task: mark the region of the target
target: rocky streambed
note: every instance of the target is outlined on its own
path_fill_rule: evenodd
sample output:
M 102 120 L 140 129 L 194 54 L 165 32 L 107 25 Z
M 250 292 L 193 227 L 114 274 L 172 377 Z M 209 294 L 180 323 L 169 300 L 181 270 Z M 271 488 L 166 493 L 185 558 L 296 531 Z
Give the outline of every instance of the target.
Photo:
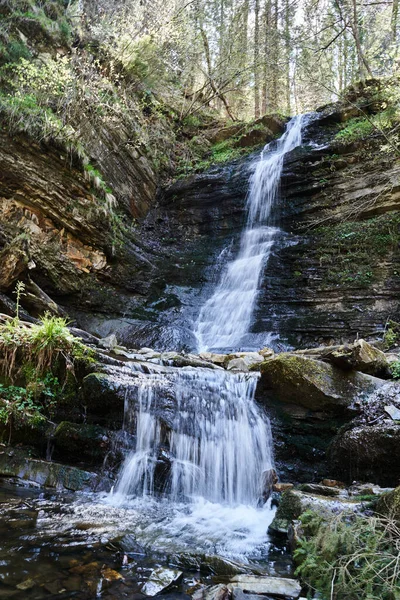
M 361 340 L 352 344 L 277 354 L 266 348 L 258 352 L 240 352 L 227 355 L 208 353 L 198 355 L 175 352 L 161 353 L 149 348 L 129 349 L 118 345 L 114 337 L 98 340 L 75 330 L 92 345 L 95 360 L 76 370 L 76 384 L 66 403 L 59 403 L 51 427 L 12 432 L 12 444 L 0 446 L 0 473 L 1 479 L 0 526 L 2 533 L 0 564 L 0 598 L 92 597 L 117 598 L 150 596 L 161 592 L 169 597 L 215 600 L 229 598 L 245 600 L 255 593 L 271 598 L 299 598 L 302 588 L 293 578 L 294 568 L 287 544 L 293 544 L 296 520 L 307 510 L 325 516 L 342 513 L 364 514 L 372 502 L 396 486 L 399 480 L 400 386 L 391 376 L 398 357 Z M 171 498 L 170 478 L 176 458 L 172 444 L 178 408 L 182 411 L 176 385 L 182 376 L 200 382 L 213 382 L 215 377 L 256 384 L 256 402 L 270 418 L 274 445 L 274 470 L 269 471 L 260 505 L 207 500 L 203 498 Z M 158 382 L 153 415 L 160 427 L 160 438 L 154 452 L 154 488 L 152 494 L 121 497 L 112 490 L 125 455 L 136 445 L 138 409 L 143 394 L 143 385 L 149 380 Z M 5 427 L 3 441 L 8 440 L 9 430 Z

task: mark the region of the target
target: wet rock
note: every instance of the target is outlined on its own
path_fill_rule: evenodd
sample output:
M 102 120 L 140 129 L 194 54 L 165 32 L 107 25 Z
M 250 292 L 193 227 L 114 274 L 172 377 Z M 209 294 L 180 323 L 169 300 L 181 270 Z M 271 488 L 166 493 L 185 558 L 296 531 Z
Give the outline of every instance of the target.
M 38 584 L 32 579 L 30 578 L 22 582 L 16 586 L 17 588 L 18 589 L 22 591 L 26 591 L 36 586 Z
M 193 600 L 229 600 L 231 597 L 231 590 L 228 586 L 223 584 L 220 584 L 215 586 L 209 587 L 205 587 L 195 592 L 193 596 Z
M 260 600 L 260 595 L 256 594 L 247 593 L 242 590 L 242 589 L 234 587 L 232 591 L 232 596 L 233 600 Z M 272 598 L 263 594 L 262 596 L 262 600 L 272 600 Z
M 114 377 L 106 373 L 92 373 L 83 378 L 82 384 L 81 393 L 82 402 L 89 412 L 95 415 L 107 415 L 112 410 L 120 413 L 120 418 L 122 418 L 124 408 L 124 398 L 127 382 L 122 380 L 122 378 Z
M 216 555 L 196 554 L 189 552 L 179 555 L 174 555 L 169 557 L 169 563 L 185 570 L 191 570 L 198 571 L 204 575 L 229 576 L 252 572 L 251 566 L 237 562 L 221 556 Z
M 184 367 L 188 366 L 197 368 L 198 367 L 203 368 L 205 367 L 215 369 L 220 368 L 216 364 L 202 360 L 198 356 L 192 355 L 177 355 L 172 361 L 173 366 L 178 367 Z
M 128 554 L 129 556 L 134 555 L 146 556 L 146 551 L 144 547 L 140 545 L 132 534 L 126 534 L 118 539 L 112 542 L 116 544 L 121 548 L 123 552 Z
M 113 333 L 106 337 L 98 340 L 98 345 L 103 348 L 108 350 L 112 350 L 118 345 L 118 341 L 116 335 Z
M 392 420 L 399 421 L 400 421 L 400 409 L 396 407 L 393 405 L 389 405 L 384 407 L 385 412 L 390 416 Z
M 343 493 L 338 487 L 327 486 L 319 484 L 314 484 L 308 483 L 306 484 L 301 484 L 298 488 L 302 491 L 320 495 L 325 496 L 337 496 Z
M 272 358 L 273 357 L 275 353 L 273 349 L 267 347 L 260 350 L 259 353 L 264 359 Z
M 181 571 L 170 569 L 159 568 L 152 571 L 152 572 L 149 578 L 143 586 L 141 591 L 148 596 L 154 596 L 162 592 L 179 583 L 183 576 L 183 574 Z
M 270 469 L 263 472 L 262 475 L 262 487 L 263 491 L 262 493 L 264 501 L 268 500 L 275 485 L 278 481 L 278 477 L 275 469 Z
M 289 354 L 282 354 L 271 360 L 266 361 L 261 364 L 261 385 L 273 391 L 273 396 L 283 403 L 298 405 L 310 410 L 328 410 L 338 413 L 342 412 L 349 407 L 354 398 L 372 393 L 385 383 L 381 380 L 362 373 L 354 372 L 344 372 L 337 368 L 324 362 L 311 359 L 302 356 Z
M 249 371 L 249 367 L 245 360 L 242 358 L 234 358 L 227 363 L 227 370 L 236 371 L 248 372 Z
M 229 585 L 232 589 L 239 588 L 245 592 L 264 595 L 272 595 L 284 598 L 298 599 L 301 593 L 301 584 L 296 580 L 287 578 L 273 577 L 263 577 L 244 575 L 237 575 L 230 581 Z
M 101 491 L 107 484 L 97 474 L 61 464 L 42 460 L 32 459 L 22 450 L 15 448 L 11 456 L 8 452 L 0 452 L 0 476 L 15 477 L 27 482 L 32 482 L 44 487 L 76 491 L 80 490 L 85 491 Z
M 339 433 L 332 442 L 330 450 L 330 458 L 332 471 L 339 476 L 348 481 L 359 480 L 374 480 L 380 485 L 387 486 L 396 485 L 400 478 L 400 425 L 390 421 L 371 425 L 359 426 Z
M 270 526 L 272 532 L 276 530 L 281 532 L 288 531 L 289 525 L 308 509 L 323 515 L 337 514 L 344 511 L 355 512 L 360 509 L 362 503 L 343 498 L 337 497 L 333 498 L 309 493 L 295 489 L 291 489 L 283 493 L 274 519 Z
M 260 364 L 265 360 L 263 356 L 257 352 L 245 352 L 241 353 L 237 353 L 231 354 L 227 356 L 225 361 L 225 365 L 228 370 L 239 370 L 243 371 L 250 370 Z
M 359 483 L 355 482 L 347 490 L 350 496 L 380 496 L 393 490 L 393 488 L 383 488 L 375 484 L 371 483 Z
M 108 431 L 100 426 L 71 423 L 64 421 L 57 426 L 53 436 L 54 446 L 54 458 L 60 460 L 76 464 L 84 461 L 93 464 L 102 464 L 105 456 L 109 450 L 111 441 Z
M 219 354 L 208 352 L 204 352 L 199 354 L 199 356 L 201 359 L 223 366 L 226 361 L 227 355 L 223 354 Z

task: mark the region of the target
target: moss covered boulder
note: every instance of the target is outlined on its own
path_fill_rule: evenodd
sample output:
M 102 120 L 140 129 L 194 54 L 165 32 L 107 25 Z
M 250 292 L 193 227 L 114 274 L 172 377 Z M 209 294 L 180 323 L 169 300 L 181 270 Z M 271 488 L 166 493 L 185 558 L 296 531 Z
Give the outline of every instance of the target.
M 292 354 L 284 353 L 271 360 L 268 360 L 261 364 L 261 384 L 264 389 L 271 390 L 273 397 L 282 402 L 303 407 L 315 411 L 330 411 L 338 413 L 349 407 L 355 397 L 368 395 L 383 385 L 383 381 L 365 374 L 353 371 L 346 372 L 339 369 L 334 366 L 323 362 Z
M 382 515 L 386 517 L 393 518 L 400 525 L 400 486 L 393 490 L 381 496 L 377 504 L 376 509 L 377 514 Z
M 310 493 L 294 489 L 290 489 L 283 493 L 274 519 L 269 527 L 270 533 L 287 533 L 291 523 L 299 518 L 301 514 L 309 510 L 326 517 L 335 514 L 346 511 L 351 512 L 355 512 L 360 508 L 361 503 L 353 500 L 349 500 L 345 495 L 333 498 L 325 495 Z
M 360 339 L 353 344 L 339 346 L 332 350 L 327 347 L 321 357 L 342 369 L 355 370 L 368 374 L 380 377 L 381 376 L 385 377 L 390 375 L 390 369 L 388 361 L 384 353 L 364 340 Z

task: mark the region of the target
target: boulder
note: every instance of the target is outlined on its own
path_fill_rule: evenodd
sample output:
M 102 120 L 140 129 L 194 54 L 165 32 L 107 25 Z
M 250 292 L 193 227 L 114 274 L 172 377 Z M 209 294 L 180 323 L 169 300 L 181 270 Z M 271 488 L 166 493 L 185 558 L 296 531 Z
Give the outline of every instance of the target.
M 273 134 L 278 134 L 284 131 L 287 120 L 286 118 L 282 118 L 281 116 L 276 114 L 270 115 L 264 115 L 255 121 L 255 124 L 261 124 L 271 130 Z
M 330 460 L 332 472 L 348 481 L 359 480 L 372 481 L 385 486 L 397 485 L 400 478 L 400 425 L 392 421 L 387 421 L 371 425 L 362 425 L 339 433 L 332 442 L 330 450 Z
M 345 372 L 332 365 L 316 360 L 293 354 L 284 353 L 271 360 L 267 360 L 261 364 L 261 383 L 263 387 L 272 390 L 274 398 L 281 402 L 297 405 L 315 411 L 330 411 L 336 413 L 343 413 L 351 404 L 354 399 L 369 395 L 383 385 L 383 381 L 365 374 L 351 371 Z
M 230 576 L 252 572 L 255 571 L 247 564 L 243 564 L 221 556 L 205 554 L 197 554 L 189 552 L 186 552 L 182 554 L 177 554 L 169 557 L 169 564 L 176 566 L 180 569 L 199 572 L 204 575 L 225 576 Z
M 307 484 L 302 484 L 298 487 L 301 491 L 308 492 L 314 494 L 331 497 L 338 496 L 345 493 L 339 488 L 330 486 L 326 486 L 321 484 L 305 483 Z
M 147 596 L 154 596 L 179 583 L 183 576 L 183 572 L 176 570 L 163 568 L 159 568 L 152 571 L 149 578 L 143 586 L 141 591 Z
M 326 349 L 326 351 L 321 353 L 321 358 L 328 361 L 342 369 L 353 369 L 371 375 L 378 376 L 389 376 L 390 372 L 389 368 L 389 364 L 384 353 L 367 342 L 361 339 L 352 344 L 340 346 L 332 350 Z
M 88 374 L 83 380 L 81 392 L 82 402 L 92 413 L 99 414 L 105 413 L 110 409 L 117 409 L 123 412 L 124 400 L 124 391 L 122 383 L 115 378 L 106 373 L 95 373 Z
M 287 533 L 289 527 L 292 521 L 297 520 L 301 514 L 307 510 L 311 510 L 322 515 L 328 515 L 345 511 L 354 512 L 358 511 L 361 507 L 361 503 L 347 498 L 339 497 L 334 498 L 306 492 L 296 489 L 290 489 L 283 493 L 274 519 L 269 527 L 269 531 L 283 533 Z
M 249 129 L 234 143 L 234 147 L 244 148 L 256 146 L 266 144 L 273 140 L 275 136 L 271 130 L 267 127 L 263 126 L 260 124 Z
M 204 586 L 200 589 L 196 591 L 192 596 L 193 600 L 229 600 L 231 597 L 231 590 L 224 584 L 220 584 L 210 587 Z
M 227 355 L 208 352 L 204 352 L 199 354 L 199 357 L 202 359 L 222 366 L 225 362 L 227 357 Z
M 249 368 L 246 362 L 243 358 L 234 358 L 228 361 L 226 368 L 231 371 L 237 371 L 248 372 Z

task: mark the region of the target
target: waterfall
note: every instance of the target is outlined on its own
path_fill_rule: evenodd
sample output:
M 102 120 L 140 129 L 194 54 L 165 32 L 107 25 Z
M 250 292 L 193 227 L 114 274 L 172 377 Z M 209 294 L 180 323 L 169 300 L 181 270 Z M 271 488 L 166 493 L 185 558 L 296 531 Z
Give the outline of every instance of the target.
M 126 421 L 136 428 L 136 445 L 125 461 L 114 493 L 121 498 L 129 496 L 153 496 L 160 488 L 157 472 L 161 467 L 163 491 L 174 501 L 191 500 L 201 497 L 206 500 L 231 506 L 244 504 L 256 506 L 263 493 L 263 473 L 271 469 L 273 463 L 270 425 L 267 417 L 254 401 L 257 374 L 236 373 L 200 368 L 170 369 L 165 372 L 143 375 L 137 385 L 137 393 L 126 406 L 128 413 Z
M 301 144 L 302 115 L 293 118 L 288 124 L 285 132 L 280 139 L 265 146 L 251 176 L 247 201 L 247 222 L 241 237 L 239 250 L 236 258 L 228 263 L 214 292 L 201 308 L 195 327 L 195 334 L 198 342 L 199 352 L 214 349 L 220 350 L 238 348 L 243 337 L 249 330 L 263 268 L 267 263 L 279 229 L 273 226 L 273 207 L 277 198 L 285 154 Z

